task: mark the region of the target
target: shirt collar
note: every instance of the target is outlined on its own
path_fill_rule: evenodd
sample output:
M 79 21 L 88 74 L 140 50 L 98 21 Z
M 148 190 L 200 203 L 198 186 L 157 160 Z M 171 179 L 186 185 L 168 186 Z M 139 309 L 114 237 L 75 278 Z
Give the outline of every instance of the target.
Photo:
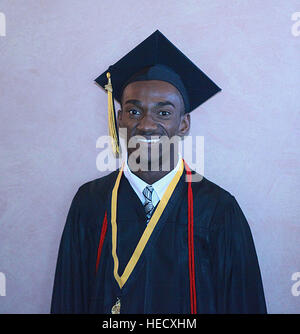
M 126 160 L 124 168 L 124 174 L 127 179 L 134 190 L 143 204 L 144 201 L 144 197 L 143 193 L 142 193 L 145 187 L 149 185 L 133 173 L 130 169 Z M 152 184 L 152 186 L 158 197 L 160 201 L 161 200 L 167 188 L 178 170 L 179 169 L 182 158 L 183 157 L 179 156 L 178 162 L 175 168 L 166 175 L 159 180 Z

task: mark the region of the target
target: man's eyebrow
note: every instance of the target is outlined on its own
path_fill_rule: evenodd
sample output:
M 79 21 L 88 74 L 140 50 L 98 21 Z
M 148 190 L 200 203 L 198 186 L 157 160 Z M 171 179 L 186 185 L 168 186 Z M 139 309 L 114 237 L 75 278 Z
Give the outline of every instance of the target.
M 164 102 L 159 102 L 155 105 L 158 107 L 162 107 L 167 105 L 171 105 L 176 109 L 175 105 L 171 102 L 169 101 L 162 101 Z
M 176 108 L 174 104 L 171 102 L 167 100 L 168 101 L 164 101 L 158 102 L 155 104 L 155 107 L 162 107 L 168 105 L 170 105 L 174 107 L 175 108 Z M 134 99 L 130 99 L 125 102 L 125 104 L 133 104 L 139 107 L 143 106 L 142 105 L 142 102 L 139 100 Z
M 135 99 L 131 99 L 129 100 L 128 100 L 124 103 L 127 104 L 133 104 L 140 107 L 141 105 L 142 107 L 142 105 L 141 101 Z

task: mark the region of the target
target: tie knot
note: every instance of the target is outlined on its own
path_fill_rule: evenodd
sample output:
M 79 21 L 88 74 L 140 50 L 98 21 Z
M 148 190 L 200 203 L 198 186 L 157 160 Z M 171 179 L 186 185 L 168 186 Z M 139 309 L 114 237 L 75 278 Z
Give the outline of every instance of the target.
M 143 194 L 145 198 L 144 207 L 146 215 L 147 221 L 147 225 L 151 217 L 154 210 L 154 207 L 152 201 L 152 194 L 154 189 L 153 188 L 150 184 L 149 186 L 146 186 L 143 191 Z
M 152 200 L 152 194 L 154 189 L 153 188 L 151 185 L 149 185 L 145 187 L 143 191 L 143 195 L 145 196 L 146 200 L 147 200 L 151 202 Z

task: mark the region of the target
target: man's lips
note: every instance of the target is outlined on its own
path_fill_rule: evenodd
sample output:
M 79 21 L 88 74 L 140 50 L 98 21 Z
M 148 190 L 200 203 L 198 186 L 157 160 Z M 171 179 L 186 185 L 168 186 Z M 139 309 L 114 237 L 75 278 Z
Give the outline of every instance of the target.
M 153 138 L 149 139 L 145 138 L 137 138 L 138 143 L 139 142 L 146 143 L 156 143 L 160 141 L 160 138 Z
M 161 139 L 161 135 L 156 135 L 148 136 L 150 135 L 145 136 L 141 135 L 135 135 L 133 137 L 136 142 L 142 143 L 153 144 L 158 143 Z

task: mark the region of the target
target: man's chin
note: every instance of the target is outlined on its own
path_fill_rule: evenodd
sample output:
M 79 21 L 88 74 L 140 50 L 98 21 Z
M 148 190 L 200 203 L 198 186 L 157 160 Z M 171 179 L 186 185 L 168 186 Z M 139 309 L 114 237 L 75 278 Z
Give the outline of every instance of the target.
M 128 164 L 131 170 L 134 171 L 154 172 L 161 171 L 168 171 L 172 170 L 170 161 L 172 161 L 170 155 L 170 154 L 162 156 L 162 154 L 158 154 L 154 155 L 148 154 L 135 155 L 135 152 L 132 152 L 132 153 L 128 155 Z
M 140 155 L 136 156 L 135 155 L 133 151 L 132 155 L 128 155 L 128 164 L 132 170 L 132 166 L 136 171 L 145 171 L 149 172 L 153 171 L 157 171 L 161 170 L 160 166 L 161 156 L 155 156 L 155 158 L 151 157 L 151 155 L 147 156 Z

